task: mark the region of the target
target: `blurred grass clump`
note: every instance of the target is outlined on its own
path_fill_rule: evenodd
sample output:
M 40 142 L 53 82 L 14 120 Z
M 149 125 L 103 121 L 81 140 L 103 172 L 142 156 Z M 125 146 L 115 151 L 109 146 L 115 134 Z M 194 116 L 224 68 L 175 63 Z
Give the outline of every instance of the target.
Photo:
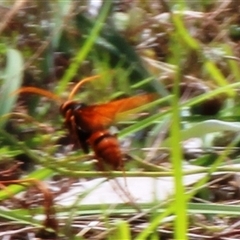
M 77 1 L 69 0 L 42 1 L 30 0 L 16 1 L 4 0 L 0 6 L 0 89 L 0 160 L 3 189 L 0 193 L 0 197 L 9 214 L 4 209 L 0 209 L 1 221 L 10 223 L 13 219 L 20 230 L 19 223 L 40 228 L 49 228 L 53 230 L 55 239 L 62 239 L 69 234 L 75 239 L 113 239 L 160 239 L 199 239 L 225 236 L 225 227 L 213 228 L 226 215 L 232 222 L 237 220 L 233 217 L 239 209 L 228 204 L 234 200 L 239 200 L 238 178 L 239 162 L 239 101 L 240 21 L 237 1 L 167 1 L 163 0 L 157 1 Z M 58 104 L 44 97 L 31 94 L 22 94 L 18 96 L 13 92 L 22 87 L 31 86 L 45 89 L 60 97 L 64 102 L 73 88 L 80 80 L 97 74 L 99 78 L 84 86 L 74 98 L 78 101 L 90 104 L 104 103 L 114 99 L 144 93 L 157 93 L 159 98 L 145 107 L 142 115 L 138 114 L 137 119 L 123 121 L 118 124 L 118 136 L 125 152 L 130 160 L 126 161 L 125 172 L 104 173 L 96 171 L 92 157 L 84 155 L 81 149 L 72 147 L 70 138 L 64 128 Z M 172 177 L 174 189 L 166 200 L 145 204 L 132 202 L 128 205 L 104 207 L 99 204 L 84 206 L 78 203 L 94 189 L 88 190 L 81 194 L 75 204 L 70 208 L 59 207 L 58 211 L 63 217 L 59 218 L 49 209 L 54 208 L 53 199 L 64 192 L 68 192 L 75 181 L 101 177 Z M 6 180 L 15 180 L 21 177 L 35 179 L 27 184 L 7 186 Z M 188 174 L 192 174 L 192 181 L 197 183 L 190 188 L 184 181 Z M 195 173 L 205 173 L 201 180 L 194 180 Z M 44 214 L 46 218 L 44 222 L 37 220 L 37 214 Z M 51 192 L 41 185 L 46 178 Z M 237 233 L 231 232 L 226 225 L 228 236 L 237 237 Z M 12 197 L 19 191 L 23 194 L 22 199 Z M 23 205 L 34 209 L 35 213 L 29 213 Z M 31 192 L 43 194 L 40 198 L 34 197 Z M 56 221 L 50 222 L 48 218 L 51 214 Z M 6 228 L 2 227 L 1 231 L 10 234 Z M 185 171 L 190 166 L 196 169 Z M 40 230 L 40 238 L 44 234 Z M 6 200 L 13 200 L 11 204 Z

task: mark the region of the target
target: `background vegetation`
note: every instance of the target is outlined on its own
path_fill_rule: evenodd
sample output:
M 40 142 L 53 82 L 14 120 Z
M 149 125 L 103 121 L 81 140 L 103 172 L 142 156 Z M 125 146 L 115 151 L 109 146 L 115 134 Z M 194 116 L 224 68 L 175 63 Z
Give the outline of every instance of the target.
M 0 98 L 0 178 L 1 184 L 0 235 L 9 239 L 30 239 L 37 236 L 43 239 L 227 239 L 239 239 L 239 129 L 239 98 L 238 94 L 240 73 L 239 62 L 240 19 L 239 4 L 237 0 L 159 1 L 124 0 L 120 1 L 77 1 L 71 0 L 47 1 L 23 0 L 13 1 L 1 1 L 0 10 L 0 68 L 1 93 Z M 44 97 L 31 94 L 13 94 L 19 87 L 32 86 L 47 89 L 64 101 L 76 83 L 85 78 L 99 74 L 99 78 L 84 86 L 76 97 L 77 101 L 92 104 L 108 102 L 114 99 L 145 93 L 157 93 L 159 97 L 142 108 L 142 114 L 136 114 L 137 118 L 123 120 L 116 125 L 123 152 L 128 155 L 124 171 L 101 172 L 96 170 L 93 157 L 83 154 L 82 150 L 72 146 L 71 139 L 64 127 L 57 103 Z M 127 182 L 129 192 L 120 200 L 114 201 L 112 194 L 122 190 L 123 180 Z M 99 195 L 106 197 L 104 204 L 98 200 Z M 155 199 L 147 199 L 154 194 Z

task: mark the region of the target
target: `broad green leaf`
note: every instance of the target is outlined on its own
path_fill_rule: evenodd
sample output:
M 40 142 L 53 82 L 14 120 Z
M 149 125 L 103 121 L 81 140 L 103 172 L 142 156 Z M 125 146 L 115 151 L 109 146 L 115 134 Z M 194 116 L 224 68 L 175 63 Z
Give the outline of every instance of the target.
M 228 122 L 217 120 L 206 120 L 208 121 L 201 122 L 194 125 L 189 128 L 185 129 L 181 131 L 181 139 L 182 141 L 186 140 L 190 138 L 203 137 L 207 134 L 218 132 L 227 131 L 239 132 L 240 130 L 240 123 L 236 122 Z M 169 146 L 170 142 L 170 138 L 167 138 L 162 144 L 161 146 L 163 147 Z
M 1 76 L 2 80 L 0 99 L 0 116 L 9 113 L 13 108 L 18 95 L 11 94 L 15 91 L 21 86 L 23 75 L 24 62 L 21 54 L 18 50 L 14 49 L 8 49 L 6 55 L 6 67 L 4 71 L 4 74 Z M 3 126 L 4 122 L 3 120 L 0 125 Z

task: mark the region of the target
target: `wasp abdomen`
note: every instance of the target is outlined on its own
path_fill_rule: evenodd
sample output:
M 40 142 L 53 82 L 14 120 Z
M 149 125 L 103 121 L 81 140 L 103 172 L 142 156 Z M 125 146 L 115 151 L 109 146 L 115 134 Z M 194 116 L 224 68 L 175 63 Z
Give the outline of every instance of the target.
M 104 131 L 98 131 L 93 133 L 90 137 L 88 141 L 95 153 L 96 157 L 100 163 L 103 161 L 109 165 L 114 169 L 119 169 L 122 165 L 122 154 L 120 148 L 119 143 L 116 137 L 112 135 L 107 131 L 103 130 Z

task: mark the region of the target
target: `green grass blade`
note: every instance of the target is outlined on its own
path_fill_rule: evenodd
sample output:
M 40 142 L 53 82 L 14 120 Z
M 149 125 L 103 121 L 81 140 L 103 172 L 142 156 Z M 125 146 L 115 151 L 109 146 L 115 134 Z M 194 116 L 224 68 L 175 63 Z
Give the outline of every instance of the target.
M 25 190 L 29 185 L 33 185 L 35 183 L 31 182 L 28 182 L 30 183 L 24 183 L 24 185 L 14 184 L 10 185 L 2 190 L 0 192 L 0 201 L 11 197 L 20 192 Z M 23 179 L 21 180 L 34 179 L 39 180 L 43 180 L 48 177 L 50 177 L 53 173 L 53 171 L 49 169 L 45 168 L 34 171 Z
M 217 83 L 218 85 L 223 86 L 227 86 L 229 84 L 227 80 L 225 78 L 221 72 L 212 61 L 208 60 L 206 60 L 204 64 L 204 66 L 207 71 L 210 75 Z M 229 95 L 233 96 L 234 94 L 234 90 L 232 89 L 230 89 L 227 91 Z
M 101 11 L 99 16 L 90 34 L 83 45 L 78 52 L 72 63 L 67 70 L 65 74 L 59 83 L 59 85 L 56 94 L 60 94 L 66 87 L 69 81 L 73 78 L 77 71 L 79 67 L 84 60 L 92 49 L 92 48 L 95 43 L 96 39 L 98 36 L 103 26 L 103 24 L 106 18 L 112 3 L 111 1 L 105 1 L 103 5 L 102 11 Z
M 131 239 L 130 228 L 129 224 L 125 221 L 121 220 L 116 223 L 115 222 L 116 227 L 115 231 L 114 229 L 113 237 L 110 238 L 112 239 L 118 239 L 116 238 L 120 239 L 129 240 Z

